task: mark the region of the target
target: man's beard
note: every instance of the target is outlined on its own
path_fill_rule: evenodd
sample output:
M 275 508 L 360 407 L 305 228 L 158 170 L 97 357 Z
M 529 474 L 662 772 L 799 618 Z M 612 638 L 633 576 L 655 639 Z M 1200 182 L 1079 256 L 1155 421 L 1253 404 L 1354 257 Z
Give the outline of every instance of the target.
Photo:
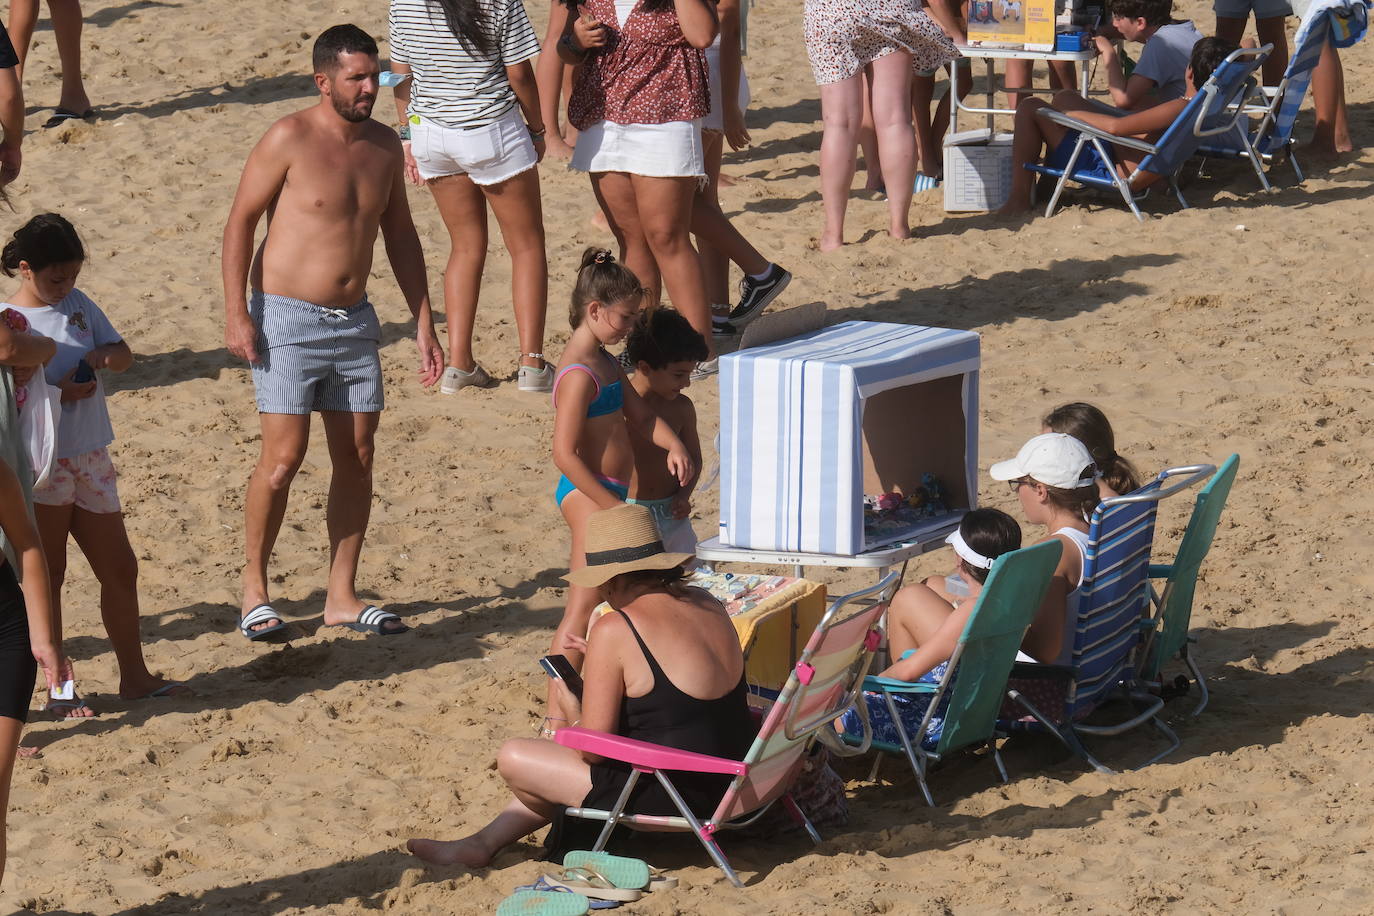
M 331 96 L 331 103 L 337 113 L 346 120 L 353 123 L 359 123 L 370 118 L 372 108 L 375 103 L 375 99 L 368 101 L 366 111 L 356 108 L 357 100 L 352 103 L 343 103 L 336 97 Z

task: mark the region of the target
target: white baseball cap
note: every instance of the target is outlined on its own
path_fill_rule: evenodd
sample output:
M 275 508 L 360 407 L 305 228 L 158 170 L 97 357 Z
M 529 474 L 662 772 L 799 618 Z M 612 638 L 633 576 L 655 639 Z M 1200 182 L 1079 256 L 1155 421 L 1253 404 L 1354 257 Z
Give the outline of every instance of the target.
M 1014 459 L 994 464 L 988 471 L 993 480 L 1006 481 L 1029 478 L 1045 485 L 1062 489 L 1077 489 L 1094 483 L 1097 475 L 1095 464 L 1087 448 L 1077 438 L 1061 433 L 1047 433 L 1036 436 L 1025 443 Z M 1086 468 L 1088 476 L 1082 476 Z

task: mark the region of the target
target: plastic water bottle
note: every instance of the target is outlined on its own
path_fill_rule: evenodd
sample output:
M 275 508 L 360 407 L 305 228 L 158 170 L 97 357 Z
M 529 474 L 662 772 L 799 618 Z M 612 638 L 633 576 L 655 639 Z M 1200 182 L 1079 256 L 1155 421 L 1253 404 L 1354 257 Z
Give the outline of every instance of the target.
M 969 596 L 971 594 L 970 589 L 967 583 L 958 573 L 947 575 L 945 581 L 945 588 L 947 592 L 951 597 L 960 598 Z

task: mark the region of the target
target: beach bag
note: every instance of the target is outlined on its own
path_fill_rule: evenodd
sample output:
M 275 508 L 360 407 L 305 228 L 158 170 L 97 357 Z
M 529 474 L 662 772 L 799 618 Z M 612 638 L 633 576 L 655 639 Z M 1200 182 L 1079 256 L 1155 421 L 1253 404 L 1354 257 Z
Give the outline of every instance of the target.
M 45 484 L 56 461 L 58 427 L 61 417 L 61 389 L 47 383 L 41 367 L 21 390 L 25 393 L 19 413 L 20 431 L 34 477 L 33 485 L 38 488 Z

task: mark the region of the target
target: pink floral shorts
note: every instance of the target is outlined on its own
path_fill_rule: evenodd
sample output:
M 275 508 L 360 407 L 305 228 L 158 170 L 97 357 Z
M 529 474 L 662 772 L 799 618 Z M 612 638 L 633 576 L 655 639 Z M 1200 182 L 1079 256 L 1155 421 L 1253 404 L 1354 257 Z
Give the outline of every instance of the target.
M 57 459 L 44 485 L 35 489 L 33 496 L 36 503 L 51 506 L 75 505 L 82 510 L 99 514 L 115 513 L 121 510 L 116 484 L 116 472 L 106 447 L 70 458 Z

